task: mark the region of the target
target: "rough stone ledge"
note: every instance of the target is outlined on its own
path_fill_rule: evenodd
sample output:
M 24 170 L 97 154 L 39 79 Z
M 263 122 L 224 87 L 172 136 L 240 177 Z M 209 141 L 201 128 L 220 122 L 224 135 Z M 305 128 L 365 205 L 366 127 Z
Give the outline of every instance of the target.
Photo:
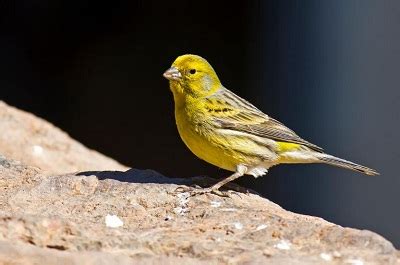
M 345 228 L 328 222 L 320 218 L 292 213 L 257 195 L 253 194 L 223 198 L 213 195 L 205 195 L 189 198 L 186 193 L 174 194 L 175 189 L 182 184 L 190 184 L 191 179 L 173 179 L 167 178 L 152 170 L 143 170 L 83 172 L 77 174 L 49 175 L 36 168 L 27 166 L 2 156 L 0 163 L 0 264 L 59 264 L 61 260 L 65 264 L 167 264 L 177 262 L 187 264 L 372 264 L 400 264 L 399 253 L 390 242 L 370 231 Z M 123 222 L 122 226 L 114 228 L 106 225 L 106 215 L 114 215 Z
M 244 195 L 222 198 L 212 195 L 205 195 L 189 199 L 185 193 L 177 194 L 173 192 L 180 185 L 189 185 L 193 183 L 210 185 L 210 180 L 205 178 L 179 179 L 168 178 L 152 170 L 129 169 L 114 160 L 85 147 L 51 124 L 33 115 L 8 106 L 0 100 L 0 264 L 186 264 L 400 264 L 400 255 L 390 242 L 372 232 L 340 227 L 316 217 L 301 215 L 289 212 L 275 204 L 255 194 Z

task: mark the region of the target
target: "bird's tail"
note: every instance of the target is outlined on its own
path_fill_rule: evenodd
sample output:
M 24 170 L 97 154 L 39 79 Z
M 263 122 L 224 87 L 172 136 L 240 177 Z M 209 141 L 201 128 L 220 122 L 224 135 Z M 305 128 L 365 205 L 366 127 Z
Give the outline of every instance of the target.
M 352 170 L 368 175 L 374 176 L 379 174 L 376 170 L 357 164 L 334 156 L 322 153 L 319 153 L 317 156 L 318 160 L 322 163 L 324 163 L 335 166 Z

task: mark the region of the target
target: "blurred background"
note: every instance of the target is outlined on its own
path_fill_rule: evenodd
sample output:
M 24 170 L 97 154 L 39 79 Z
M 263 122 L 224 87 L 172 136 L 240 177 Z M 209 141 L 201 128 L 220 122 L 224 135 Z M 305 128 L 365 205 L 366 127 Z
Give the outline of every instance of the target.
M 22 1 L 2 1 L 0 9 L 0 99 L 12 105 L 33 113 L 53 123 L 87 146 L 108 155 L 129 166 L 141 169 L 151 168 L 169 176 L 186 177 L 205 174 L 217 178 L 230 174 L 196 158 L 184 145 L 178 135 L 175 125 L 172 95 L 162 74 L 179 54 L 192 53 L 205 57 L 214 67 L 224 85 L 296 131 L 302 137 L 324 148 L 330 153 L 376 169 L 382 174 L 378 177 L 367 177 L 353 172 L 322 165 L 291 165 L 272 168 L 267 176 L 258 179 L 243 177 L 237 182 L 261 193 L 269 199 L 294 212 L 318 216 L 341 225 L 378 232 L 400 247 L 399 177 L 397 168 L 400 163 L 400 142 L 398 138 L 400 125 L 400 0 L 376 1 L 372 0 L 302 1 L 239 1 L 235 2 L 215 1 L 138 1 L 48 0 Z

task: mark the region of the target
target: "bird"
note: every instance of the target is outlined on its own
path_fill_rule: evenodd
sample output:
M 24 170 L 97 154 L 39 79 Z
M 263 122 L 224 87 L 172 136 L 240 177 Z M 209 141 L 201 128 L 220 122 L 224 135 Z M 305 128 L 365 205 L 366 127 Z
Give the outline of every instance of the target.
M 264 113 L 252 104 L 223 86 L 211 64 L 205 59 L 197 55 L 187 54 L 178 57 L 162 75 L 169 80 L 169 86 L 173 96 L 175 108 L 175 118 L 178 131 L 181 138 L 187 147 L 199 158 L 220 168 L 233 172 L 232 174 L 213 185 L 206 188 L 192 188 L 189 193 L 193 195 L 211 193 L 223 196 L 220 188 L 230 182 L 244 175 L 250 175 L 256 178 L 265 175 L 271 167 L 280 164 L 305 163 L 323 163 L 360 172 L 367 175 L 380 175 L 376 170 L 325 153 L 322 148 L 302 138 L 282 123 Z

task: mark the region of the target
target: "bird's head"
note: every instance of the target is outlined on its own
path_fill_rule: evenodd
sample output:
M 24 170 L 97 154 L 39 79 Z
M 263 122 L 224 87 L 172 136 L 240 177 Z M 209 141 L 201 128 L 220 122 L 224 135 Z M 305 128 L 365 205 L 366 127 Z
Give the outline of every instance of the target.
M 213 94 L 222 86 L 217 75 L 211 65 L 202 57 L 195 55 L 188 54 L 180 56 L 176 59 L 168 70 L 164 72 L 163 76 L 169 80 L 171 89 L 174 94 L 180 94 L 184 96 L 203 97 Z

